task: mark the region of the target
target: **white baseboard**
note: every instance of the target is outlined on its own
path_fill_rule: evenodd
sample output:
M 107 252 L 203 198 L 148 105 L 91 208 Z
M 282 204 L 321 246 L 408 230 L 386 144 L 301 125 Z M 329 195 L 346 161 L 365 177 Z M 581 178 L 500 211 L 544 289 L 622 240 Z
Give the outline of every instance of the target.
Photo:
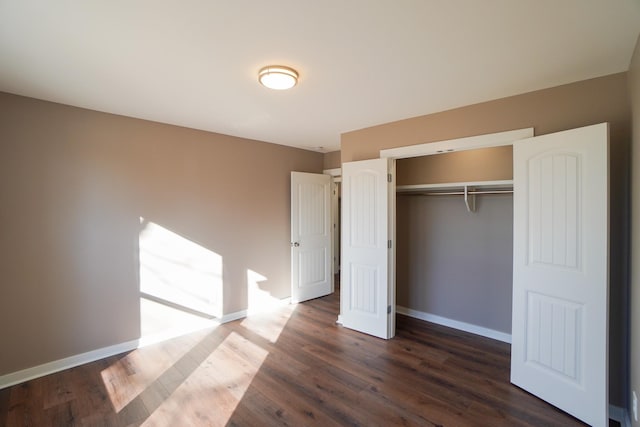
M 296 304 L 297 302 L 292 301 L 290 297 L 287 297 L 282 299 L 270 299 L 267 303 L 261 304 L 257 307 L 251 307 L 251 303 L 249 308 L 240 312 L 235 313 L 232 315 L 240 315 L 243 311 L 246 315 L 241 317 L 251 316 L 258 314 L 268 313 L 276 311 L 291 304 Z
M 281 305 L 284 306 L 292 304 L 292 302 L 291 297 L 286 297 L 288 298 L 281 299 L 280 302 Z
M 144 336 L 137 340 L 138 344 L 137 348 L 140 348 L 182 336 L 194 332 L 202 330 L 215 328 L 222 323 L 220 319 L 214 318 L 196 326 L 177 328 L 173 328 L 163 332 L 154 334 L 148 336 Z
M 619 422 L 622 427 L 632 427 L 629 413 L 623 408 L 609 404 L 609 419 Z
M 122 343 L 109 346 L 64 358 L 0 376 L 0 389 L 8 387 L 68 369 L 118 354 L 123 353 L 181 336 L 195 331 L 212 328 L 220 325 L 221 321 L 215 318 L 203 325 L 187 328 L 177 328 Z
M 222 324 L 226 323 L 243 318 L 247 317 L 247 310 L 241 310 L 236 312 L 230 313 L 223 315 L 220 319 L 220 323 Z
M 30 380 L 94 361 L 107 357 L 133 350 L 139 347 L 139 340 L 133 340 L 127 342 L 106 347 L 50 362 L 1 376 L 0 377 L 0 389 L 4 388 Z
M 226 323 L 244 318 L 248 316 L 264 313 L 273 312 L 292 303 L 290 296 L 279 300 L 272 300 L 265 306 L 255 309 L 250 308 L 231 313 L 226 314 L 220 319 L 220 323 Z
M 22 370 L 0 376 L 0 389 L 8 387 L 27 381 L 108 357 L 127 352 L 193 332 L 218 326 L 221 322 L 217 319 L 213 319 L 205 325 L 197 327 L 173 329 L 168 331 L 143 337 L 130 341 L 109 346 L 46 363 Z
M 506 333 L 483 327 L 455 320 L 432 314 L 404 307 L 398 305 L 396 308 L 397 313 L 403 314 L 411 317 L 449 327 L 500 341 L 511 344 L 511 334 Z
M 164 341 L 199 330 L 213 328 L 221 324 L 247 317 L 249 310 L 243 310 L 224 315 L 219 319 L 213 319 L 205 324 L 197 327 L 172 329 L 165 332 L 144 337 L 134 340 L 98 349 L 54 361 L 0 376 L 0 389 L 6 388 L 17 384 L 77 366 L 95 361 L 100 359 L 112 356 Z M 278 302 L 277 307 L 288 305 L 290 301 L 289 297 Z

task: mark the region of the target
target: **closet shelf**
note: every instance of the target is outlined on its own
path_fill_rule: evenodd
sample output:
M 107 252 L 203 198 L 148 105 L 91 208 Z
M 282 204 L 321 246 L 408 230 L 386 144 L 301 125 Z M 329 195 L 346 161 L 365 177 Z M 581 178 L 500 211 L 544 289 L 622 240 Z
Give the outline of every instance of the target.
M 512 189 L 513 185 L 513 180 L 497 180 L 493 181 L 474 181 L 464 182 L 442 183 L 428 184 L 406 185 L 396 185 L 396 191 L 404 193 L 407 192 L 421 192 L 427 190 L 450 191 L 459 190 L 465 186 L 472 187 L 479 190 L 482 189 L 499 189 L 503 188 Z
M 475 212 L 475 196 L 486 194 L 508 194 L 513 193 L 513 180 L 498 180 L 496 181 L 483 181 L 467 182 L 445 183 L 432 184 L 402 185 L 396 186 L 396 192 L 403 195 L 424 196 L 462 195 L 464 199 L 468 212 Z

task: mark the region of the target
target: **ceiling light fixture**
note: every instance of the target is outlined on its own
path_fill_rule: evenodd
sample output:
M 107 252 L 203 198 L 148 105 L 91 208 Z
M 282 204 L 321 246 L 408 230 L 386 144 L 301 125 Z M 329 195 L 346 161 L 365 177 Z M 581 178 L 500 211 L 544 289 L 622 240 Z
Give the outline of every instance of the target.
M 289 67 L 276 65 L 270 65 L 260 69 L 258 76 L 259 82 L 264 86 L 271 89 L 280 90 L 284 90 L 289 89 L 296 85 L 299 77 L 297 71 Z

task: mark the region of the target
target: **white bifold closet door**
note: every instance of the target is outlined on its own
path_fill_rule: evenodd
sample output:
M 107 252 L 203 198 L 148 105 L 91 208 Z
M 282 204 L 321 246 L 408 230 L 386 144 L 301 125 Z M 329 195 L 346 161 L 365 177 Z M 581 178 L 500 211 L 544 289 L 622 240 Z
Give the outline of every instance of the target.
M 514 246 L 511 382 L 515 384 L 592 426 L 608 426 L 608 124 L 601 124 L 532 138 L 514 143 Z
M 345 163 L 342 168 L 342 231 L 341 312 L 339 321 L 343 326 L 381 338 L 388 339 L 395 335 L 395 280 L 393 250 L 392 249 L 395 225 L 394 213 L 395 209 L 395 182 L 393 178 L 394 161 L 385 158 Z

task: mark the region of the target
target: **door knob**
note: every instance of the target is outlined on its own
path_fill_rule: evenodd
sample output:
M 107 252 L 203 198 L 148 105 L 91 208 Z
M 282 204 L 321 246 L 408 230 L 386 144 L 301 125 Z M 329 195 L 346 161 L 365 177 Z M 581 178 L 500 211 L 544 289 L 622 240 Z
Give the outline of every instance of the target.
M 293 247 L 298 247 L 300 246 L 299 242 L 292 242 L 291 245 Z

